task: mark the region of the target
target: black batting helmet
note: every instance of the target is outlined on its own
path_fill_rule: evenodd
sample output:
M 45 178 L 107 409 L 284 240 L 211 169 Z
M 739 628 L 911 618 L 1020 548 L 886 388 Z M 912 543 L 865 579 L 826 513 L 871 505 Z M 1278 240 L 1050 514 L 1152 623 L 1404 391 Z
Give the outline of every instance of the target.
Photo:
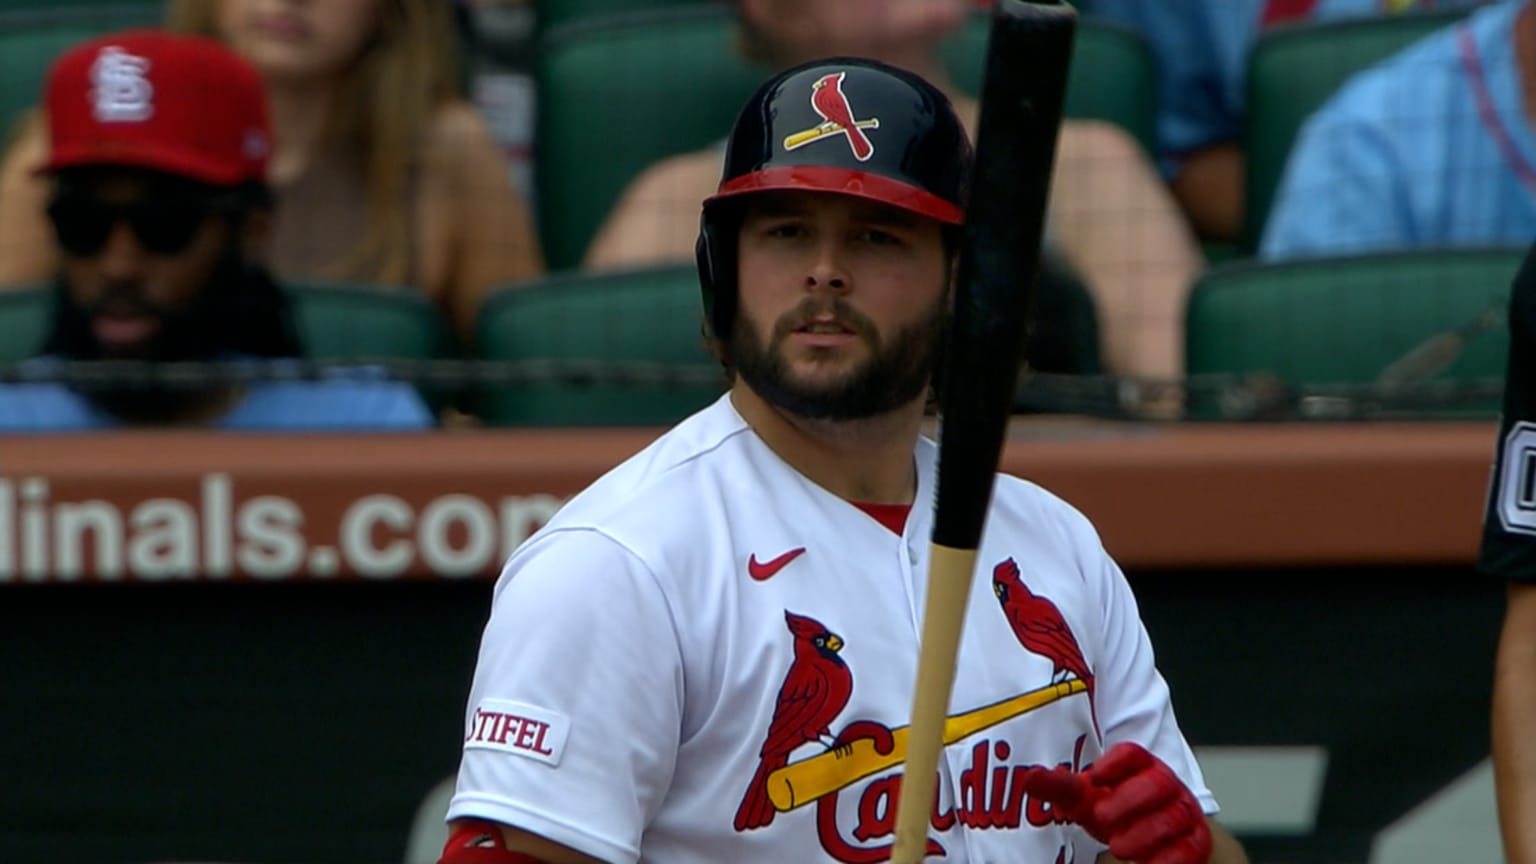
M 970 142 L 946 95 L 921 77 L 874 60 L 833 57 L 788 69 L 765 82 L 742 108 L 727 144 L 721 181 L 716 194 L 704 201 L 696 252 L 707 322 L 717 336 L 728 335 L 735 311 L 737 287 L 736 248 L 740 196 L 771 190 L 819 190 L 873 199 L 953 225 L 962 224 L 966 189 L 973 159 Z

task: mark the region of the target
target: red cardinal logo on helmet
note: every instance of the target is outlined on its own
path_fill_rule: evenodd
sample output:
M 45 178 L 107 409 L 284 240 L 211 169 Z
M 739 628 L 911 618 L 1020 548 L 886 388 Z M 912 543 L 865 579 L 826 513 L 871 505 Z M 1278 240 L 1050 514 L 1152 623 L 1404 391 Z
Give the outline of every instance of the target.
M 874 146 L 863 130 L 879 128 L 879 118 L 857 119 L 841 85 L 847 72 L 837 72 L 824 75 L 812 85 L 811 106 L 824 122 L 786 137 L 782 144 L 787 152 L 832 135 L 844 135 L 856 159 L 867 162 L 874 154 Z

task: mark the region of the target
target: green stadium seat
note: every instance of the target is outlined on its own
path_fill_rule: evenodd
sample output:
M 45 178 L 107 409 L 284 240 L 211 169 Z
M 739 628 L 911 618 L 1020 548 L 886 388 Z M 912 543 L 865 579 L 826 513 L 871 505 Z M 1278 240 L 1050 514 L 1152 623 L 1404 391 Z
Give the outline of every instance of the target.
M 1377 383 L 1384 370 L 1436 335 L 1464 328 L 1470 330 L 1460 352 L 1445 367 L 1426 371 L 1426 382 L 1481 382 L 1502 377 L 1508 338 L 1501 307 L 1527 249 L 1513 248 L 1421 250 L 1268 263 L 1251 260 L 1220 265 L 1203 276 L 1192 289 L 1186 317 L 1186 366 L 1189 376 L 1269 374 L 1290 387 L 1326 388 Z M 1491 402 L 1478 410 L 1497 410 Z
M 0 0 L 0 15 L 7 15 L 24 13 L 48 15 L 58 12 L 86 15 L 96 14 L 107 16 L 118 14 L 126 8 L 137 16 L 148 16 L 158 19 L 165 7 L 164 0 Z
M 548 34 L 542 41 L 536 74 L 539 118 L 536 130 L 538 216 L 546 259 L 553 270 L 577 267 L 589 242 L 628 183 L 650 164 L 667 156 L 696 150 L 724 140 L 741 106 L 771 70 L 750 65 L 736 54 L 734 12 L 718 3 L 578 21 Z M 1065 101 L 1068 116 L 1101 118 L 1122 125 L 1151 151 L 1155 104 L 1150 53 L 1134 32 L 1108 24 L 1083 21 Z M 958 86 L 973 91 L 979 87 L 987 28 L 987 16 L 979 15 L 941 50 Z
M 1292 146 L 1306 119 L 1319 108 L 1353 75 L 1465 15 L 1465 11 L 1439 11 L 1286 26 L 1265 32 L 1250 50 L 1247 75 L 1246 184 L 1245 249 L 1256 249 Z
M 1156 152 L 1156 64 L 1149 47 L 1136 31 L 1115 23 L 1084 17 L 1079 20 L 1064 105 L 1066 117 L 1103 120 L 1121 127 L 1141 144 L 1149 155 Z M 965 30 L 942 47 L 943 57 L 957 85 L 973 95 L 978 93 L 983 75 L 989 22 L 987 14 L 974 14 Z
M 97 35 L 126 27 L 157 25 L 160 21 L 163 3 L 157 2 L 63 2 L 56 0 L 0 0 L 0 146 L 9 139 L 22 115 L 39 104 L 46 74 L 53 60 L 66 49 Z
M 451 329 L 438 307 L 423 295 L 413 290 L 348 283 L 291 283 L 287 286 L 294 304 L 295 318 L 306 350 L 314 359 L 421 360 L 447 356 L 453 352 L 454 342 Z
M 598 18 L 644 11 L 661 10 L 679 7 L 721 5 L 726 0 L 535 0 L 538 25 L 541 30 L 550 31 L 575 21 Z
M 487 360 L 531 363 L 631 364 L 630 368 L 686 367 L 700 377 L 697 383 L 614 382 L 561 380 L 488 388 L 476 411 L 486 423 L 500 425 L 597 426 L 668 425 L 709 403 L 724 391 L 723 375 L 701 346 L 700 329 L 702 317 L 697 274 L 692 266 L 672 266 L 598 274 L 561 274 L 533 284 L 505 289 L 486 299 L 477 322 L 478 355 Z
M 537 190 L 540 229 L 549 266 L 557 270 L 577 267 L 592 237 L 628 182 L 659 158 L 702 148 L 725 138 L 742 103 L 768 73 L 744 63 L 734 52 L 733 19 L 727 10 L 703 7 L 578 22 L 549 35 L 543 42 L 538 63 Z
M 51 307 L 49 290 L 41 287 L 0 287 L 0 365 L 17 363 L 36 354 L 45 338 Z
M 452 355 L 457 350 L 457 340 L 445 316 L 435 304 L 415 290 L 355 283 L 326 283 L 288 282 L 287 287 L 294 306 L 294 316 L 307 355 L 314 360 L 405 361 L 428 360 Z M 420 380 L 415 388 L 436 414 L 452 404 L 454 393 Z
M 327 283 L 289 283 L 296 325 L 309 358 L 325 361 L 357 361 L 426 360 L 449 355 L 455 347 L 452 331 L 437 307 L 417 292 L 355 284 Z M 46 335 L 51 304 L 50 288 L 30 288 L 0 289 L 0 366 L 21 362 L 37 353 Z M 416 389 L 435 412 L 450 406 L 452 394 L 424 382 L 417 382 Z
M 307 283 L 289 285 L 297 326 L 311 357 L 318 359 L 427 359 L 444 356 L 452 351 L 451 331 L 436 306 L 419 294 L 352 284 Z M 45 336 L 51 304 L 50 289 L 46 287 L 0 288 L 0 363 L 18 362 L 37 353 Z

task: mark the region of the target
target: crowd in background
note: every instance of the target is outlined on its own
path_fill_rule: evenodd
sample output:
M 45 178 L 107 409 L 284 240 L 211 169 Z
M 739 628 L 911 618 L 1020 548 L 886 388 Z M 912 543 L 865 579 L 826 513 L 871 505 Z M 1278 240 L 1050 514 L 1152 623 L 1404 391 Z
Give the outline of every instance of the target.
M 1186 374 L 1185 315 L 1191 287 L 1213 264 L 1235 256 L 1272 262 L 1418 248 L 1524 246 L 1536 232 L 1536 108 L 1536 12 L 1521 0 L 1083 0 L 1085 20 L 1126 28 L 1144 43 L 1157 68 L 1155 142 L 1141 142 L 1128 130 L 1102 119 L 1068 118 L 1059 138 L 1030 364 L 1039 371 L 1173 380 Z M 479 314 L 486 299 L 573 270 L 551 260 L 538 223 L 537 52 L 555 5 L 523 0 L 168 0 L 162 11 L 164 29 L 220 42 L 257 72 L 264 89 L 272 140 L 263 178 L 271 197 L 261 241 L 245 251 L 279 283 L 342 283 L 426 297 L 446 322 L 455 351 L 474 357 Z M 1244 241 L 1247 60 L 1255 42 L 1274 29 L 1445 11 L 1466 13 L 1385 60 L 1357 71 L 1300 130 L 1260 235 Z M 970 0 L 734 0 L 734 56 L 764 72 L 818 57 L 844 53 L 875 57 L 919 72 L 946 90 L 972 129 L 979 110 L 974 93 L 954 82 L 942 49 L 987 3 Z M 629 179 L 576 265 L 586 274 L 691 262 L 700 202 L 718 182 L 720 147 L 681 147 Z M 100 249 L 70 249 L 53 214 L 71 172 L 39 171 L 50 160 L 50 107 L 39 92 L 36 107 L 11 128 L 0 178 L 0 289 L 27 290 L 69 281 Z M 125 413 L 89 393 L 98 422 L 200 422 L 210 414 Z M 142 359 L 203 360 L 256 353 L 228 344 L 142 352 Z M 91 359 L 62 353 L 59 339 L 37 334 L 43 359 Z M 31 404 L 0 416 L 25 429 L 39 409 Z M 437 419 L 463 417 L 473 405 L 433 405 Z M 625 147 L 625 129 L 611 129 L 612 147 Z M 134 314 L 159 314 L 151 303 Z

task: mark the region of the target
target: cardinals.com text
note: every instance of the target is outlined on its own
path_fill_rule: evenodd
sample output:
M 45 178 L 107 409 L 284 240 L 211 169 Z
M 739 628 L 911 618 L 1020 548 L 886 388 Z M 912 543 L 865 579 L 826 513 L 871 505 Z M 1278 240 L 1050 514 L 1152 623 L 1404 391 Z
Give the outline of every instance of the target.
M 181 579 L 398 578 L 461 578 L 494 575 L 513 548 L 548 520 L 563 502 L 551 495 L 509 496 L 496 501 L 463 494 L 444 494 L 414 502 L 392 493 L 362 494 L 322 514 L 310 513 L 295 499 L 280 495 L 243 495 L 225 473 L 202 475 L 193 494 L 132 500 L 55 500 L 46 478 L 0 478 L 0 582 L 89 581 L 164 581 Z

